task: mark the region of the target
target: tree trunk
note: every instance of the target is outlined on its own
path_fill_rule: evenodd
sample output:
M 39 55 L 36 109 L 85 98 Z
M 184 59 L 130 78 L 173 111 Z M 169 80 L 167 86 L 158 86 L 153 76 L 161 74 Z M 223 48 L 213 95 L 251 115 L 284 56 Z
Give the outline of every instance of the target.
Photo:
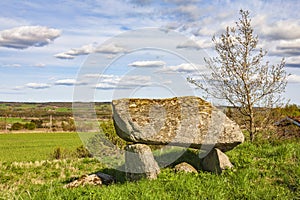
M 8 131 L 7 126 L 7 114 L 5 117 L 5 124 L 4 122 L 5 129 L 5 133 L 9 132 Z
M 250 141 L 253 142 L 255 138 L 255 129 L 254 122 L 255 124 L 254 119 L 253 107 L 251 105 L 249 109 L 250 113 L 248 114 L 250 114 L 249 125 Z

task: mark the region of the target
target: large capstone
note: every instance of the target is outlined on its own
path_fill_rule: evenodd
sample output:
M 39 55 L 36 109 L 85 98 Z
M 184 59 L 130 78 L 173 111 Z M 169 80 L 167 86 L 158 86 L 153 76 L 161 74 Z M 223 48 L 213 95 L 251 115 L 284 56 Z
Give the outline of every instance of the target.
M 130 142 L 157 145 L 170 145 L 188 147 L 200 149 L 202 145 L 213 146 L 224 151 L 228 151 L 244 141 L 244 137 L 238 125 L 232 121 L 220 110 L 215 107 L 210 103 L 198 97 L 190 96 L 179 97 L 164 99 L 125 99 L 113 100 L 112 104 L 113 108 L 113 118 L 116 131 L 119 136 L 125 140 Z

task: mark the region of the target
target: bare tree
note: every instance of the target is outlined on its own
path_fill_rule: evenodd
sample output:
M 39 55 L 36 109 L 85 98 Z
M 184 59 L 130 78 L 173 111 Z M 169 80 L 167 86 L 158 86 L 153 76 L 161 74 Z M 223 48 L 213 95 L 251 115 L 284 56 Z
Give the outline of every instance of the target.
M 207 85 L 201 82 L 188 77 L 189 81 L 204 90 L 208 94 L 215 98 L 224 100 L 234 107 L 238 109 L 239 113 L 245 117 L 247 123 L 245 125 L 250 134 L 250 139 L 252 142 L 257 131 L 256 117 L 254 107 L 266 108 L 270 108 L 275 106 L 282 101 L 281 95 L 285 90 L 287 82 L 287 74 L 284 69 L 285 62 L 283 58 L 280 63 L 276 65 L 270 65 L 269 62 L 264 60 L 267 51 L 263 51 L 261 48 L 257 48 L 258 42 L 258 36 L 253 36 L 253 30 L 249 16 L 249 11 L 240 10 L 240 18 L 235 27 L 227 27 L 225 33 L 221 34 L 219 38 L 213 37 L 212 40 L 215 45 L 215 49 L 218 55 L 217 57 L 205 59 L 207 66 L 212 72 L 208 75 L 204 75 Z

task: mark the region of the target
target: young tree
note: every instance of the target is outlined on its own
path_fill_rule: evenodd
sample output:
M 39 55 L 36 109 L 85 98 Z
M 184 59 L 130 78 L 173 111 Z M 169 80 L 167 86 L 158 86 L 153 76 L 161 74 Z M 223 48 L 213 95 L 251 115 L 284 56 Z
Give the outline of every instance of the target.
M 207 66 L 211 71 L 211 75 L 204 75 L 205 84 L 188 77 L 189 81 L 204 90 L 208 94 L 215 98 L 224 100 L 237 109 L 246 119 L 246 127 L 250 134 L 250 140 L 253 141 L 257 128 L 254 106 L 265 108 L 270 108 L 277 105 L 282 101 L 281 95 L 285 90 L 287 82 L 287 74 L 284 69 L 285 62 L 283 58 L 278 65 L 271 65 L 263 60 L 267 52 L 257 47 L 258 43 L 258 37 L 253 35 L 253 30 L 249 16 L 249 11 L 240 10 L 241 17 L 236 23 L 236 27 L 227 27 L 225 32 L 219 38 L 213 37 L 212 40 L 215 45 L 215 49 L 218 55 L 217 57 L 205 59 Z

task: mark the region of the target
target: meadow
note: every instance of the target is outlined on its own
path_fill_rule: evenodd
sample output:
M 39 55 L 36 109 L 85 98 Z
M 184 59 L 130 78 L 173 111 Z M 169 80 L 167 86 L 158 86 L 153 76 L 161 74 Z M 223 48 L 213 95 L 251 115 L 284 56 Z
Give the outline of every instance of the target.
M 69 133 L 63 132 L 65 133 L 18 133 L 0 134 L 0 153 L 1 151 L 0 160 L 1 162 L 26 161 L 30 161 L 45 160 L 49 159 L 50 154 L 54 151 L 54 149 L 59 147 L 63 148 L 67 151 L 68 150 L 72 150 L 82 145 L 82 143 L 77 133 Z
M 82 143 L 76 133 L 46 133 L 42 134 L 32 133 L 25 134 L 0 134 L 0 199 L 253 199 L 300 199 L 300 151 L 298 139 L 277 141 L 258 141 L 254 143 L 245 142 L 227 153 L 235 167 L 218 175 L 201 171 L 197 174 L 176 173 L 170 168 L 163 169 L 157 180 L 143 180 L 136 182 L 130 182 L 126 181 L 124 174 L 116 170 L 108 168 L 97 160 L 93 158 L 80 158 L 68 157 L 59 160 L 51 159 L 50 154 L 58 147 L 71 151 L 76 149 Z M 117 183 L 109 186 L 88 186 L 70 189 L 62 188 L 65 184 L 85 174 L 89 174 L 98 171 L 117 176 Z M 189 163 L 193 162 L 190 158 L 186 158 Z

